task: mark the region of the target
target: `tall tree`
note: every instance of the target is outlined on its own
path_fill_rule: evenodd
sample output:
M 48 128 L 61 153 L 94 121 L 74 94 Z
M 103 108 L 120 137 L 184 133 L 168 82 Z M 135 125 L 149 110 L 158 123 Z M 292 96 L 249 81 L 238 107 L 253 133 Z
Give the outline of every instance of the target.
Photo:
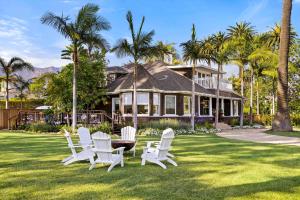
M 219 101 L 220 81 L 220 75 L 223 69 L 223 65 L 229 62 L 229 56 L 231 52 L 230 47 L 230 45 L 228 45 L 228 38 L 224 32 L 219 32 L 212 36 L 212 42 L 214 51 L 212 53 L 212 57 L 215 63 L 217 63 L 218 67 L 217 81 L 216 100 L 216 106 L 215 123 L 215 127 L 218 127 L 219 115 Z
M 105 39 L 98 33 L 101 31 L 110 29 L 110 24 L 102 17 L 97 14 L 99 10 L 99 6 L 92 4 L 85 4 L 79 11 L 74 21 L 71 21 L 70 17 L 62 15 L 58 16 L 51 12 L 46 13 L 41 19 L 41 23 L 51 26 L 55 29 L 71 42 L 73 48 L 72 59 L 74 64 L 73 75 L 73 87 L 72 92 L 73 96 L 72 117 L 72 125 L 73 131 L 75 131 L 77 120 L 77 73 L 79 66 L 79 53 L 78 49 L 85 44 L 90 44 L 97 45 L 105 47 L 107 43 Z
M 273 121 L 272 126 L 273 131 L 291 131 L 292 127 L 289 113 L 288 100 L 288 66 L 289 52 L 290 40 L 291 18 L 292 4 L 292 0 L 283 0 L 282 19 L 282 23 L 280 35 L 279 56 L 278 79 L 277 88 L 278 106 L 278 110 Z
M 30 90 L 29 89 L 30 83 L 31 83 L 31 79 L 27 80 L 25 80 L 22 76 L 18 76 L 17 74 L 16 79 L 13 83 L 14 89 L 15 89 L 19 92 L 18 97 L 20 98 L 21 104 L 21 110 L 23 107 L 23 100 L 26 99 L 26 91 Z
M 137 74 L 137 69 L 139 65 L 141 60 L 154 56 L 152 55 L 157 55 L 157 48 L 151 44 L 155 33 L 154 30 L 147 32 L 143 32 L 143 28 L 145 19 L 144 15 L 142 20 L 137 32 L 135 32 L 132 15 L 131 11 L 128 11 L 126 17 L 129 27 L 131 35 L 131 42 L 127 39 L 120 39 L 117 43 L 112 49 L 111 51 L 116 53 L 117 57 L 122 57 L 129 56 L 133 58 L 134 67 L 133 72 L 133 79 L 134 77 L 133 84 L 133 120 L 134 126 L 136 129 L 138 125 L 137 116 L 137 94 L 136 90 Z
M 20 71 L 25 69 L 30 70 L 34 70 L 33 66 L 29 63 L 18 57 L 12 57 L 9 62 L 4 62 L 6 61 L 2 58 L 0 58 L 0 66 L 5 76 L 6 90 L 6 109 L 9 109 L 9 89 L 10 91 L 9 85 L 12 81 L 12 76 L 13 76 L 15 72 Z
M 193 23 L 192 28 L 191 39 L 186 42 L 180 44 L 180 45 L 183 49 L 183 57 L 184 61 L 188 61 L 192 63 L 192 105 L 191 122 L 192 128 L 194 131 L 195 125 L 195 81 L 195 68 L 198 60 L 200 56 L 200 48 L 199 41 L 197 41 L 196 34 L 195 26 Z
M 254 31 L 254 27 L 249 23 L 245 22 L 239 22 L 241 23 L 237 23 L 235 26 L 231 26 L 227 29 L 228 31 L 228 35 L 230 39 L 233 46 L 235 46 L 235 51 L 232 56 L 232 60 L 239 68 L 239 76 L 241 84 L 241 94 L 242 98 L 240 112 L 240 126 L 243 126 L 244 110 L 244 70 L 249 62 L 248 57 L 251 53 L 252 51 L 252 47 L 253 37 L 255 33 Z

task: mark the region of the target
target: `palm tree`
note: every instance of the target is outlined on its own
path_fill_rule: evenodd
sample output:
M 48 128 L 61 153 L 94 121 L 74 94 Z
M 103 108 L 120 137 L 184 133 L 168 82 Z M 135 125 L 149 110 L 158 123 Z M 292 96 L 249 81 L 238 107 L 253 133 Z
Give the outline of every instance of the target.
M 251 53 L 252 51 L 252 47 L 253 37 L 255 33 L 254 31 L 254 27 L 249 23 L 245 22 L 239 22 L 241 23 L 236 23 L 236 25 L 235 26 L 231 26 L 227 29 L 228 31 L 228 35 L 233 46 L 235 46 L 235 50 L 232 56 L 232 62 L 238 66 L 239 68 L 239 76 L 241 84 L 241 93 L 242 99 L 241 104 L 240 124 L 241 128 L 243 125 L 243 121 L 244 113 L 243 114 L 244 107 L 244 70 L 246 66 L 249 62 L 248 57 Z
M 172 58 L 171 62 L 175 61 L 174 60 L 179 58 L 179 56 L 174 46 L 176 44 L 174 43 L 165 43 L 162 41 L 158 41 L 155 45 L 157 49 L 157 52 L 153 55 L 150 57 L 148 56 L 145 61 L 147 62 L 152 61 L 159 61 L 163 62 L 165 61 L 166 55 L 172 55 Z
M 116 53 L 117 57 L 122 57 L 129 56 L 133 58 L 134 67 L 133 72 L 133 79 L 134 77 L 133 84 L 133 119 L 134 127 L 137 128 L 137 95 L 136 90 L 137 72 L 137 68 L 140 62 L 144 59 L 150 58 L 154 55 L 157 55 L 157 48 L 151 45 L 155 33 L 154 30 L 146 33 L 142 31 L 145 19 L 144 15 L 142 20 L 137 32 L 135 32 L 132 15 L 131 11 L 128 11 L 126 17 L 129 27 L 131 35 L 131 42 L 127 39 L 120 39 L 117 43 L 112 49 L 111 51 Z
M 25 69 L 30 70 L 34 70 L 33 66 L 29 63 L 18 57 L 12 57 L 9 62 L 4 62 L 6 61 L 2 58 L 0 58 L 0 66 L 5 76 L 6 90 L 6 109 L 9 109 L 9 84 L 12 80 L 12 76 L 13 76 L 15 72 L 20 71 Z
M 21 110 L 23 107 L 23 99 L 27 98 L 26 97 L 26 93 L 25 95 L 26 90 L 29 90 L 29 87 L 31 82 L 30 78 L 29 80 L 25 80 L 22 76 L 16 76 L 16 79 L 13 83 L 14 87 L 19 93 L 18 97 L 20 98 L 21 102 Z
M 288 60 L 289 56 L 290 36 L 290 31 L 292 4 L 292 0 L 283 0 L 282 21 L 282 25 L 280 35 L 279 56 L 278 79 L 277 88 L 277 92 L 278 102 L 277 100 L 278 110 L 272 124 L 272 129 L 275 131 L 292 131 L 292 127 L 289 113 L 288 102 Z
M 220 81 L 220 74 L 222 69 L 223 71 L 223 65 L 229 62 L 229 56 L 231 52 L 230 49 L 230 45 L 228 45 L 228 38 L 224 32 L 219 32 L 212 36 L 212 43 L 213 47 L 212 58 L 215 63 L 217 63 L 218 67 L 217 81 L 216 100 L 216 106 L 215 123 L 215 127 L 219 126 L 218 125 L 219 111 L 219 101 Z
M 71 42 L 73 46 L 73 54 L 72 58 L 74 66 L 73 71 L 73 99 L 72 128 L 74 132 L 77 122 L 77 80 L 76 76 L 79 65 L 79 49 L 82 45 L 87 44 L 96 44 L 104 47 L 107 43 L 99 33 L 98 31 L 111 29 L 109 23 L 102 17 L 96 14 L 99 10 L 99 6 L 92 4 L 85 4 L 79 11 L 74 21 L 71 21 L 69 17 L 64 15 L 58 16 L 51 12 L 46 13 L 41 19 L 41 23 L 51 26 L 55 29 Z
M 207 66 L 211 67 L 211 63 L 213 60 L 213 56 L 215 49 L 214 50 L 214 45 L 212 39 L 213 41 L 213 36 L 208 36 L 208 37 L 202 40 L 200 40 L 200 47 L 199 51 L 200 51 L 199 59 L 204 61 L 209 65 Z
M 200 45 L 198 40 L 197 42 L 195 26 L 193 23 L 192 28 L 192 30 L 191 39 L 186 42 L 180 44 L 180 45 L 183 49 L 183 59 L 184 61 L 188 61 L 192 63 L 192 105 L 191 122 L 192 128 L 194 131 L 195 125 L 195 119 L 194 121 L 195 115 L 195 69 L 197 62 L 197 61 L 200 57 Z

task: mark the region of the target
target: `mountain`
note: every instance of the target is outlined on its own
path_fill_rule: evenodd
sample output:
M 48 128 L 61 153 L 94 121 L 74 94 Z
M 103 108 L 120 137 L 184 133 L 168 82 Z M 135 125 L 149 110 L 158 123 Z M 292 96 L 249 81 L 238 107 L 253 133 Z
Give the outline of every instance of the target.
M 34 67 L 34 71 L 25 70 L 19 71 L 14 74 L 16 74 L 23 77 L 23 78 L 27 80 L 30 79 L 34 78 L 46 73 L 56 73 L 60 72 L 61 68 L 50 66 L 52 67 L 40 68 Z M 2 71 L 0 71 L 0 76 L 2 76 L 4 75 Z

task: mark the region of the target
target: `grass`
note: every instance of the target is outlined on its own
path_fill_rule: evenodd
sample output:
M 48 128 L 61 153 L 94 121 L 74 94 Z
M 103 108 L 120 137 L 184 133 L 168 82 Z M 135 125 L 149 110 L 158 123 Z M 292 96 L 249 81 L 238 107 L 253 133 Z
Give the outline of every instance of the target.
M 294 128 L 294 131 L 290 132 L 278 132 L 274 131 L 274 132 L 270 130 L 266 131 L 266 133 L 273 135 L 285 136 L 292 137 L 299 137 L 300 139 L 300 132 L 299 128 Z
M 168 164 L 168 169 L 164 170 L 158 166 L 147 163 L 145 167 L 140 166 L 140 153 L 145 141 L 159 139 L 152 137 L 139 137 L 137 157 L 133 158 L 127 154 L 124 168 L 117 166 L 110 173 L 106 172 L 107 166 L 98 165 L 96 169 L 88 171 L 89 164 L 84 162 L 74 164 L 65 167 L 59 162 L 70 154 L 64 137 L 60 135 L 48 135 L 6 132 L 0 132 L 0 152 L 0 199 L 139 199 L 273 199 L 300 199 L 300 148 L 291 146 L 259 144 L 223 139 L 213 135 L 187 136 L 177 136 L 174 142 L 173 152 L 176 156 L 177 167 Z

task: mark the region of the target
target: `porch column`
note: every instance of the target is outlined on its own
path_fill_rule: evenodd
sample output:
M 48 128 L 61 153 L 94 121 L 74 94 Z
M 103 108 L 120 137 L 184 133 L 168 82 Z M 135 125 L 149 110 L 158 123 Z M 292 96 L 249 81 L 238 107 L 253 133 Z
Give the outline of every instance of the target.
M 221 102 L 221 109 L 223 113 L 222 116 L 224 116 L 224 99 L 222 97 Z
M 212 111 L 212 97 L 209 97 L 209 116 L 213 116 Z
M 232 118 L 233 114 L 233 102 L 231 98 L 230 100 L 230 115 Z

